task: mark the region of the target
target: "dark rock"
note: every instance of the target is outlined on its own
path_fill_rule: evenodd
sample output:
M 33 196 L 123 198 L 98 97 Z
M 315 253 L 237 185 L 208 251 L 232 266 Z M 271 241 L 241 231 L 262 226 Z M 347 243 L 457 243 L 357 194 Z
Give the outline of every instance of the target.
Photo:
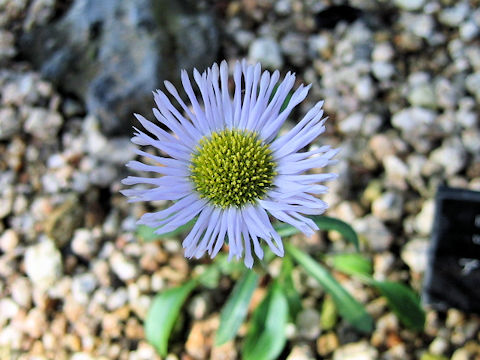
M 195 2 L 190 0 L 75 0 L 68 12 L 55 23 L 33 29 L 22 37 L 20 44 L 21 52 L 41 70 L 42 75 L 54 82 L 63 90 L 84 99 L 88 112 L 99 117 L 104 132 L 110 135 L 129 131 L 133 112 L 148 113 L 153 104 L 151 92 L 160 87 L 165 78 L 178 83 L 180 69 L 205 68 L 215 61 L 218 48 L 218 32 L 212 15 L 196 10 Z
M 346 5 L 334 5 L 330 6 L 316 14 L 315 19 L 317 27 L 319 28 L 334 29 L 338 22 L 343 21 L 348 23 L 352 23 L 356 20 L 362 15 L 362 11 L 360 9 Z

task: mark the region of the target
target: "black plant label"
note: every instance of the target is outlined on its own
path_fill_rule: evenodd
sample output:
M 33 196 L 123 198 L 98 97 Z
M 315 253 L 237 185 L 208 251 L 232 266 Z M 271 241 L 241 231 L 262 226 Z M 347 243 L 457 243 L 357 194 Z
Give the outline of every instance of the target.
M 439 187 L 435 201 L 435 214 L 429 254 L 429 262 L 424 281 L 424 301 L 439 310 L 445 310 L 452 307 L 457 308 L 466 312 L 480 313 L 480 192 L 446 187 Z

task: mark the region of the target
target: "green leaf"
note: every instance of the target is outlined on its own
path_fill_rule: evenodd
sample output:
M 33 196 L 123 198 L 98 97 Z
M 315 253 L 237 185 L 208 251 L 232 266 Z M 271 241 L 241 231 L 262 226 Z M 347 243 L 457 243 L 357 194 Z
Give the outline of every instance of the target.
M 286 297 L 281 287 L 278 282 L 274 282 L 270 288 L 267 295 L 262 302 L 256 309 L 253 314 L 251 325 L 243 347 L 243 360 L 269 360 L 276 359 L 284 348 L 286 341 L 286 336 L 285 332 L 288 314 L 288 305 Z
M 385 281 L 371 281 L 371 284 L 377 288 L 382 295 L 386 297 L 389 307 L 397 316 L 404 325 L 410 329 L 420 331 L 424 329 L 425 319 L 425 313 L 421 305 L 419 297 L 408 287 L 400 283 Z
M 315 215 L 309 216 L 321 230 L 326 230 L 328 231 L 333 230 L 339 232 L 346 240 L 354 245 L 357 251 L 359 250 L 359 242 L 358 237 L 356 233 L 351 226 L 344 222 L 338 219 L 326 216 Z M 301 231 L 288 224 L 282 223 L 278 223 L 274 225 L 275 229 L 279 234 L 282 238 L 291 236 Z
M 282 112 L 286 109 L 290 101 L 293 94 L 293 92 L 289 92 L 286 97 L 283 103 L 282 104 L 279 112 L 281 113 Z M 270 97 L 269 102 L 273 99 L 274 96 L 278 89 L 279 85 L 275 85 Z
M 237 282 L 224 307 L 221 312 L 219 329 L 216 334 L 215 345 L 221 345 L 235 337 L 240 326 L 246 317 L 248 308 L 253 292 L 257 286 L 259 276 L 253 270 L 246 270 L 241 279 Z
M 337 310 L 334 302 L 331 296 L 327 295 L 324 299 L 322 306 L 320 324 L 321 322 L 321 327 L 323 331 L 332 329 L 335 327 L 337 320 Z
M 208 264 L 210 265 L 205 265 L 202 273 L 197 276 L 196 278 L 201 285 L 207 288 L 212 289 L 218 288 L 219 283 L 220 279 L 220 271 L 218 267 L 213 264 Z
M 287 255 L 284 258 L 282 262 L 282 266 L 278 280 L 283 289 L 288 302 L 289 312 L 292 320 L 296 320 L 297 314 L 302 310 L 302 305 L 300 297 L 294 285 L 292 276 L 293 264 L 291 257 Z
M 156 295 L 150 307 L 144 324 L 146 337 L 149 343 L 155 347 L 159 354 L 163 357 L 167 356 L 168 342 L 169 338 L 174 325 L 178 317 L 180 310 L 186 299 L 196 285 L 195 281 L 192 280 L 181 286 L 169 289 Z
M 338 254 L 327 256 L 327 260 L 330 265 L 337 270 L 346 274 L 353 275 L 361 275 L 369 277 L 371 276 L 373 270 L 371 262 L 363 256 L 355 253 L 349 254 Z
M 215 264 L 219 269 L 222 274 L 227 275 L 233 278 L 237 278 L 241 276 L 245 270 L 245 264 L 241 261 L 228 261 L 228 255 L 222 253 L 215 256 Z
M 343 317 L 358 330 L 367 333 L 373 330 L 373 319 L 366 311 L 363 306 L 350 295 L 325 268 L 308 255 L 287 242 L 286 248 L 292 257 L 313 277 L 314 277 L 331 296 L 341 316 Z
M 138 237 L 145 242 L 150 242 L 158 240 L 164 238 L 171 238 L 181 234 L 189 230 L 195 223 L 196 219 L 192 219 L 192 220 L 172 231 L 164 234 L 156 234 L 155 231 L 156 229 L 143 225 L 139 225 L 136 232 Z

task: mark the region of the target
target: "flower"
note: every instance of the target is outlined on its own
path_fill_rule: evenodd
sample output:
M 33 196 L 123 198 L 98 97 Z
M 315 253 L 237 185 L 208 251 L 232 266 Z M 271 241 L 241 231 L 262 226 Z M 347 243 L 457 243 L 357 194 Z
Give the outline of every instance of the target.
M 315 196 L 326 192 L 327 187 L 317 183 L 335 178 L 335 173 L 305 174 L 309 170 L 333 164 L 332 157 L 338 152 L 328 146 L 322 146 L 306 152 L 299 152 L 325 131 L 322 106 L 324 101 L 318 102 L 293 128 L 283 135 L 279 135 L 280 129 L 294 107 L 305 99 L 310 87 L 301 85 L 292 95 L 285 109 L 281 109 L 295 82 L 295 75 L 289 72 L 278 86 L 279 72 L 261 72 L 261 64 L 247 65 L 245 61 L 236 63 L 233 76 L 235 90 L 232 101 L 228 88 L 228 65 L 224 60 L 219 67 L 216 63 L 201 74 L 195 69 L 193 73 L 203 105 L 196 96 L 186 70 L 181 73 L 182 84 L 190 102 L 191 108 L 182 99 L 174 86 L 169 81 L 164 82 L 166 90 L 180 106 L 176 108 L 164 91 L 158 90 L 153 94 L 158 109 L 153 109 L 154 117 L 172 133 L 135 113 L 136 118 L 150 134 L 137 129 L 132 142 L 138 145 L 151 145 L 166 156 L 159 156 L 137 149 L 137 154 L 154 161 L 160 165 L 151 165 L 132 160 L 126 165 L 135 170 L 155 173 L 161 175 L 156 177 L 139 177 L 129 176 L 122 182 L 127 185 L 148 184 L 154 188 L 134 188 L 121 191 L 132 201 L 173 200 L 174 204 L 163 210 L 144 214 L 137 223 L 156 228 L 156 234 L 167 233 L 197 217 L 195 224 L 183 243 L 186 258 L 201 257 L 207 252 L 213 259 L 228 239 L 229 257 L 244 258 L 245 265 L 250 268 L 254 264 L 252 250 L 259 259 L 263 258 L 262 239 L 278 257 L 284 255 L 282 239 L 272 226 L 270 216 L 291 225 L 308 235 L 319 229 L 314 222 L 304 215 L 323 213 L 328 205 Z

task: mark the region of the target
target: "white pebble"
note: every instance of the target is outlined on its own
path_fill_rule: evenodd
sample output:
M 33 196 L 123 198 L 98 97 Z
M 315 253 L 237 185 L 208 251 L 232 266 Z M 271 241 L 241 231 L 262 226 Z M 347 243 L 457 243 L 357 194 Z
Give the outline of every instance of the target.
M 28 247 L 25 254 L 24 260 L 26 272 L 33 284 L 41 290 L 45 291 L 52 285 L 62 276 L 62 263 L 61 254 L 55 246 L 53 240 L 46 238 L 38 244 Z

